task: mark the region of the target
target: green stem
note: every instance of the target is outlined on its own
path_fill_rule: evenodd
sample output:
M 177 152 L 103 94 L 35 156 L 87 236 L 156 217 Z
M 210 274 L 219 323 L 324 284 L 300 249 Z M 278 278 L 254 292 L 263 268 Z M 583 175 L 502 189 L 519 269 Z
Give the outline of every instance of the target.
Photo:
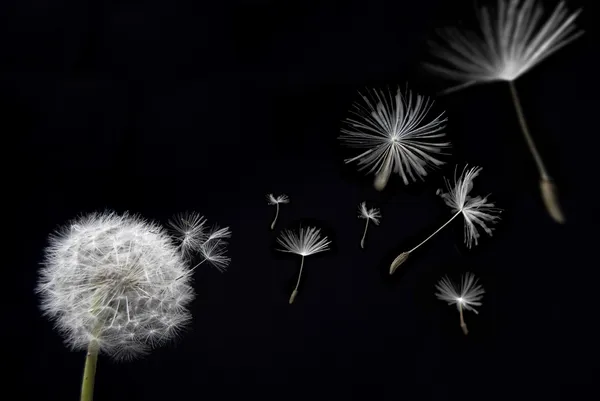
M 98 347 L 92 343 L 88 347 L 85 364 L 83 377 L 81 391 L 81 396 L 80 401 L 92 401 L 93 399 L 95 377 L 98 355 Z

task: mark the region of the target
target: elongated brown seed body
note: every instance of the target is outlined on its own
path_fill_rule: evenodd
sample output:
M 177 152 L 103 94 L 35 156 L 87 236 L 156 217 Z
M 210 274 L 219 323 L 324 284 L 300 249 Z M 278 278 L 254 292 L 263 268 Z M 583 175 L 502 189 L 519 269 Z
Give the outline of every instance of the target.
M 402 253 L 396 257 L 390 266 L 390 275 L 393 274 L 398 267 L 405 262 L 410 254 L 409 252 L 404 252 Z
M 548 178 L 542 178 L 540 181 L 540 187 L 544 203 L 548 212 L 555 221 L 562 224 L 565 223 L 565 218 L 560 205 L 557 188 L 553 181 Z

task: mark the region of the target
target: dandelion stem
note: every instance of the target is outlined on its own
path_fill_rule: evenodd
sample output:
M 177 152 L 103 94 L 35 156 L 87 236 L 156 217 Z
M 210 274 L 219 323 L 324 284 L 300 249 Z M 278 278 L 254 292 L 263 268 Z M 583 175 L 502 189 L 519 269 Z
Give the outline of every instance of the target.
M 547 171 L 540 155 L 531 136 L 521 105 L 519 97 L 515 85 L 513 81 L 509 81 L 513 101 L 521 128 L 529 148 L 537 165 L 540 175 L 540 188 L 545 206 L 551 217 L 558 223 L 564 223 L 565 219 L 561 209 L 558 197 L 558 192 L 554 183 Z
M 460 321 L 460 325 L 463 331 L 464 335 L 468 335 L 468 329 L 466 324 L 464 320 L 462 305 L 459 303 L 458 305 L 459 309 Z
M 396 257 L 390 266 L 390 275 L 394 273 L 399 266 L 405 262 L 408 258 L 410 254 L 430 239 L 447 225 L 455 218 L 462 213 L 462 209 L 461 209 L 439 228 L 422 242 L 410 250 L 402 253 Z
M 278 217 L 279 209 L 279 202 L 277 202 L 276 205 L 276 212 L 275 217 L 271 225 L 271 230 L 273 230 Z
M 541 157 L 531 136 L 522 108 L 519 97 L 517 92 L 516 87 L 513 81 L 509 81 L 510 91 L 511 89 L 512 98 L 520 125 L 526 141 L 534 159 L 537 165 L 541 178 L 546 180 L 550 178 L 547 172 Z
M 304 260 L 304 256 L 302 255 L 300 270 L 295 288 L 294 289 L 289 300 L 289 304 L 292 304 L 294 301 L 298 293 L 298 289 L 300 282 L 301 276 L 302 276 Z
M 364 248 L 364 244 L 367 231 L 368 227 L 369 220 L 367 217 L 364 232 L 361 241 L 361 248 L 365 249 Z
M 462 209 L 454 215 L 445 223 L 433 233 L 423 241 L 406 253 L 411 253 L 414 251 L 434 236 L 440 231 L 447 225 L 455 218 L 462 213 Z
M 96 369 L 98 356 L 98 348 L 96 343 L 93 340 L 88 347 L 86 357 L 82 382 L 81 392 L 81 396 L 80 401 L 92 401 L 93 397 L 95 380 Z

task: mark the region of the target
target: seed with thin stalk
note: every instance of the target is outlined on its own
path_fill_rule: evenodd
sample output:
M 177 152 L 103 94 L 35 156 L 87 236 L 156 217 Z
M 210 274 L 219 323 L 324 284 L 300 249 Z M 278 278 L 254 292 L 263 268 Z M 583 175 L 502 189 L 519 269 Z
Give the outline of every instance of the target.
M 390 266 L 390 274 L 393 274 L 398 267 L 407 260 L 408 256 L 434 236 L 458 216 L 462 214 L 464 221 L 464 242 L 468 248 L 478 244 L 479 233 L 477 227 L 478 226 L 491 236 L 492 234 L 492 228 L 487 224 L 493 224 L 501 218 L 496 214 L 500 214 L 501 210 L 494 207 L 494 204 L 487 201 L 487 197 L 472 197 L 469 194 L 473 186 L 473 181 L 478 175 L 482 168 L 478 167 L 473 167 L 467 170 L 467 166 L 465 166 L 461 175 L 457 179 L 455 170 L 454 182 L 452 186 L 446 178 L 445 180 L 448 192 L 444 193 L 438 192 L 446 203 L 454 212 L 453 216 L 432 234 L 416 246 L 410 250 L 402 253 L 394 260 Z
M 566 9 L 564 1 L 560 1 L 549 16 L 545 16 L 541 0 L 498 0 L 495 13 L 491 13 L 486 6 L 479 9 L 479 32 L 472 32 L 453 27 L 440 30 L 441 43 L 431 43 L 432 53 L 439 61 L 435 63 L 427 63 L 426 67 L 435 73 L 459 83 L 449 88 L 441 93 L 450 93 L 477 84 L 501 81 L 508 83 L 521 129 L 540 174 L 540 188 L 547 211 L 556 222 L 565 223 L 565 218 L 561 209 L 555 184 L 546 169 L 528 128 L 514 82 L 552 54 L 581 36 L 584 32 L 576 27 L 575 21 L 582 9 L 571 13 Z
M 472 311 L 477 314 L 477 312 L 474 307 L 482 305 L 480 301 L 485 292 L 482 286 L 478 285 L 478 281 L 472 273 L 467 273 L 461 276 L 461 286 L 455 285 L 447 276 L 440 280 L 436 286 L 437 291 L 436 296 L 440 300 L 445 301 L 450 305 L 456 304 L 459 311 L 460 321 L 460 325 L 465 335 L 468 335 L 468 329 L 463 317 L 463 309 Z
M 278 217 L 279 211 L 279 204 L 285 204 L 289 203 L 289 198 L 286 194 L 282 194 L 276 197 L 272 194 L 267 194 L 267 200 L 269 205 L 276 205 L 276 213 L 273 221 L 271 225 L 271 230 L 273 230 L 275 226 Z
M 293 253 L 302 256 L 299 275 L 294 289 L 289 300 L 289 304 L 293 303 L 297 295 L 301 277 L 303 272 L 304 258 L 311 255 L 329 250 L 329 244 L 331 243 L 325 235 L 322 239 L 319 228 L 312 227 L 300 228 L 298 232 L 290 230 L 284 230 L 277 239 L 277 241 L 284 249 L 277 249 L 282 252 Z
M 230 258 L 225 255 L 227 243 L 227 239 L 231 237 L 231 232 L 228 227 L 222 228 L 215 225 L 208 227 L 204 217 L 195 212 L 186 212 L 177 215 L 169 221 L 169 230 L 171 234 L 179 244 L 179 249 L 186 258 L 190 258 L 198 255 L 202 258 L 198 264 L 191 268 L 192 271 L 205 262 L 209 263 L 220 271 L 225 272 L 230 262 Z
M 106 212 L 91 214 L 75 219 L 51 237 L 36 290 L 41 299 L 41 310 L 51 319 L 69 347 L 74 350 L 87 350 L 81 393 L 81 401 L 92 401 L 97 360 L 99 353 L 121 360 L 143 356 L 151 349 L 177 336 L 192 317 L 187 308 L 195 295 L 191 285 L 192 269 L 190 269 L 192 250 L 197 249 L 207 261 L 219 263 L 219 258 L 215 259 L 215 250 L 207 250 L 206 245 L 228 234 L 223 229 L 210 232 L 200 230 L 204 220 L 196 215 L 187 215 L 178 220 L 179 236 L 170 235 L 162 226 L 139 217 Z
M 376 208 L 367 209 L 366 202 L 362 202 L 359 206 L 359 212 L 358 217 L 366 220 L 363 235 L 360 243 L 362 248 L 364 249 L 365 238 L 366 236 L 369 223 L 371 220 L 375 225 L 379 225 L 380 219 L 381 218 L 380 209 Z
M 395 92 L 379 90 L 368 90 L 366 95 L 361 95 L 363 102 L 356 102 L 351 111 L 352 117 L 345 120 L 345 125 L 339 138 L 343 144 L 354 148 L 363 149 L 362 153 L 345 160 L 346 163 L 357 162 L 359 169 L 375 174 L 374 187 L 380 191 L 384 189 L 392 173 L 400 175 L 405 184 L 425 177 L 430 169 L 445 164 L 439 157 L 451 144 L 442 139 L 446 136 L 443 132 L 447 120 L 442 113 L 436 116 L 429 115 L 434 102 L 430 98 L 416 94 L 407 89 L 403 95 L 399 87 Z

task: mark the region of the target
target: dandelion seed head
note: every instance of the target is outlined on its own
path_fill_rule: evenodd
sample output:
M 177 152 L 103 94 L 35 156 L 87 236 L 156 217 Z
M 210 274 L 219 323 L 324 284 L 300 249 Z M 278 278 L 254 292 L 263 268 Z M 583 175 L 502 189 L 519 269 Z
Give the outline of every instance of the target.
M 51 319 L 69 347 L 75 350 L 82 350 L 93 344 L 102 352 L 116 359 L 130 359 L 142 355 L 153 346 L 145 341 L 150 333 L 156 333 L 165 341 L 173 338 L 172 334 L 164 330 L 164 323 L 181 328 L 191 315 L 186 307 L 195 296 L 187 274 L 189 267 L 169 235 L 163 228 L 140 217 L 110 213 L 94 213 L 76 219 L 53 235 L 48 246 L 36 290 L 40 297 L 42 312 Z
M 283 204 L 287 204 L 290 201 L 288 196 L 284 194 L 279 195 L 276 197 L 272 194 L 267 194 L 267 200 L 269 205 Z

